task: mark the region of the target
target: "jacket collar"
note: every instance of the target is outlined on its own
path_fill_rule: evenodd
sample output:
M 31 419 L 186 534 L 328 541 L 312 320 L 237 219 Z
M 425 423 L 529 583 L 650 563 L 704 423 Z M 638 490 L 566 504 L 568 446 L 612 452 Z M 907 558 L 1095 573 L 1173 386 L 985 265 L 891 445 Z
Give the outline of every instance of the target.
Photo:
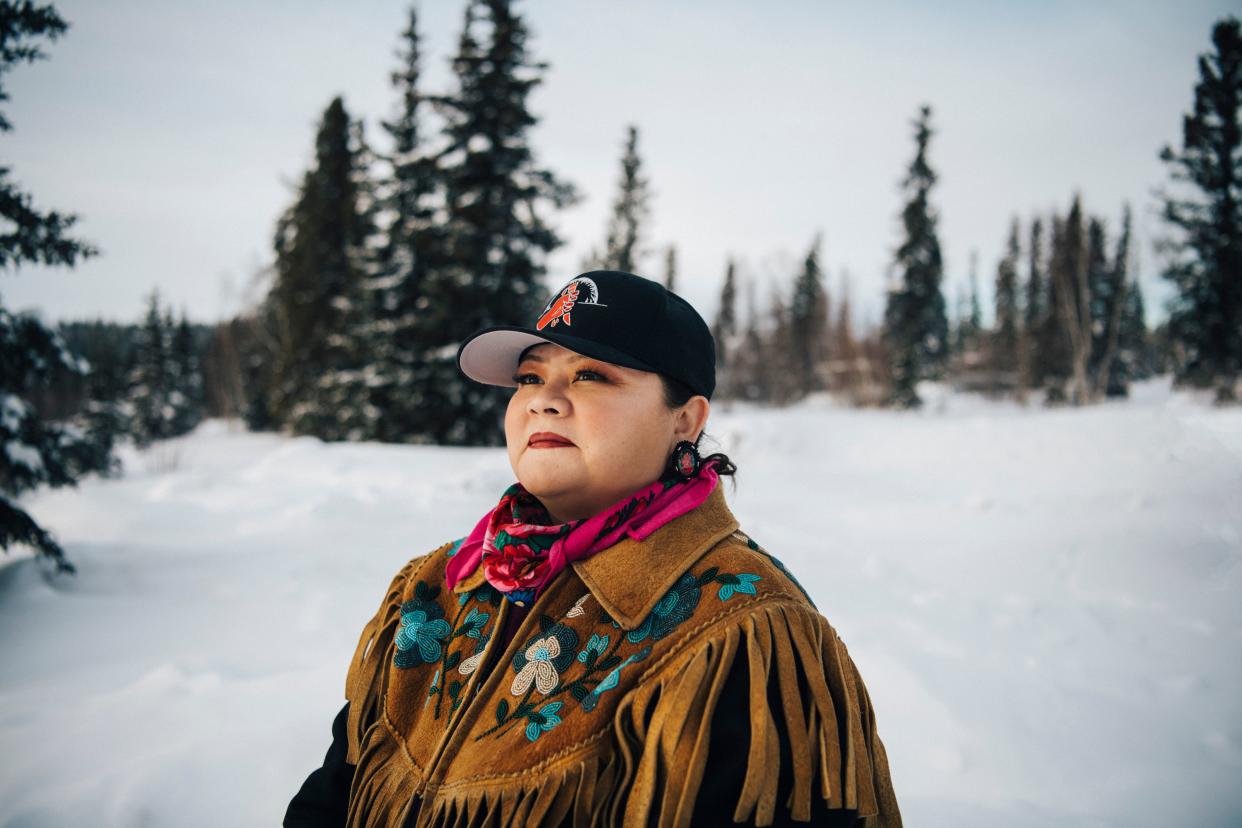
M 662 526 L 644 540 L 638 541 L 626 536 L 611 547 L 570 565 L 602 607 L 627 631 L 636 629 L 683 574 L 711 548 L 739 528 L 739 524 L 726 505 L 721 481 L 713 490 L 706 500 L 690 512 Z M 486 582 L 481 565 L 454 587 L 455 594 L 471 591 Z

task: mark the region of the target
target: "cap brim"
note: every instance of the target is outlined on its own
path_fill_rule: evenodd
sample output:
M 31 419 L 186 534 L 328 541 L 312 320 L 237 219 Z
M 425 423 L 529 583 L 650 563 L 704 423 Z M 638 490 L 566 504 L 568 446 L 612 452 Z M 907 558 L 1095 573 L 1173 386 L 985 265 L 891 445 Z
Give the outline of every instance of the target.
M 457 359 L 460 370 L 469 378 L 484 384 L 509 387 L 516 387 L 513 377 L 521 353 L 534 344 L 553 343 L 583 355 L 621 366 L 655 372 L 654 368 L 614 348 L 575 336 L 551 332 L 534 332 L 526 328 L 502 326 L 480 330 L 465 341 L 459 349 Z

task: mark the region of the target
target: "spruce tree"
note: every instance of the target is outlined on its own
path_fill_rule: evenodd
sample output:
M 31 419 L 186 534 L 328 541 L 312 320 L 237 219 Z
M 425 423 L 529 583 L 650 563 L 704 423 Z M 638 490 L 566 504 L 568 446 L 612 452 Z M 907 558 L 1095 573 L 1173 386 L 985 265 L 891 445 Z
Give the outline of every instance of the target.
M 858 367 L 860 349 L 853 332 L 853 325 L 849 276 L 847 272 L 842 276 L 839 298 L 836 304 L 836 321 L 832 328 L 832 346 L 831 351 L 834 365 L 832 386 L 834 391 L 844 391 L 856 400 L 862 377 Z
M 6 223 L 0 235 L 0 268 L 15 268 L 24 263 L 73 266 L 80 260 L 98 253 L 94 245 L 69 237 L 68 232 L 77 220 L 76 216 L 55 211 L 43 212 L 34 206 L 32 197 L 8 179 L 10 167 L 0 165 L 0 218 Z M 54 42 L 69 28 L 51 4 L 36 5 L 28 1 L 0 0 L 0 103 L 9 100 L 4 76 L 19 63 L 32 62 L 47 57 L 36 41 L 43 36 Z M 12 131 L 13 125 L 0 110 L 0 132 Z
M 1126 383 L 1149 378 L 1155 373 L 1155 368 L 1150 334 L 1147 329 L 1143 296 L 1137 280 L 1132 280 L 1127 285 L 1125 299 L 1118 334 L 1117 354 L 1116 361 L 1120 373 Z
M 78 417 L 64 423 L 45 419 L 29 400 L 35 390 L 45 388 L 52 372 L 59 369 L 84 377 L 91 367 L 67 348 L 62 338 L 31 314 L 13 315 L 0 304 L 0 447 L 0 547 L 7 552 L 15 543 L 29 546 L 54 566 L 55 573 L 75 571 L 58 542 L 17 504 L 17 497 L 44 484 L 51 487 L 75 485 L 82 476 L 93 471 L 108 475 L 118 470 L 118 464 L 111 454 L 111 435 L 96 433 L 91 420 Z
M 736 304 L 736 266 L 733 258 L 728 259 L 725 278 L 721 293 L 717 315 L 712 326 L 712 331 L 716 352 L 716 367 L 718 373 L 727 377 L 731 362 L 730 356 L 733 350 L 733 340 L 737 333 Z M 723 385 L 727 388 L 731 385 L 726 381 Z
M 183 310 L 180 321 L 172 332 L 171 343 L 172 366 L 174 371 L 173 383 L 180 405 L 176 406 L 173 425 L 175 434 L 189 433 L 202 421 L 205 411 L 205 399 L 200 350 L 197 337 Z
M 388 171 L 379 184 L 379 205 L 387 217 L 383 244 L 378 252 L 375 276 L 366 282 L 365 292 L 374 328 L 362 337 L 368 341 L 370 407 L 380 414 L 368 427 L 366 437 L 388 442 L 419 441 L 422 437 L 427 379 L 423 374 L 426 344 L 423 327 L 437 328 L 442 322 L 435 315 L 451 313 L 451 308 L 433 308 L 424 291 L 424 281 L 440 264 L 442 243 L 436 205 L 440 190 L 436 158 L 428 140 L 424 118 L 430 98 L 420 90 L 421 52 L 416 9 L 411 7 L 398 56 L 400 67 L 389 76 L 399 99 L 396 117 L 380 124 L 391 142 L 391 151 L 383 157 Z
M 971 249 L 969 261 L 969 293 L 968 330 L 967 341 L 971 348 L 977 347 L 979 337 L 983 330 L 981 304 L 979 292 L 978 265 L 978 251 Z
M 1005 254 L 998 265 L 995 286 L 995 322 L 992 335 L 991 362 L 993 371 L 1005 377 L 1016 377 L 1018 372 L 1019 352 L 1019 319 L 1017 271 L 1020 256 L 1019 225 L 1016 216 L 1012 221 Z
M 664 287 L 671 292 L 676 292 L 677 262 L 676 247 L 670 243 L 666 251 L 665 266 Z
M 41 485 L 56 487 L 75 484 L 81 476 L 91 471 L 111 474 L 118 466 L 111 454 L 111 434 L 83 421 L 57 422 L 46 420 L 30 401 L 33 395 L 46 387 L 53 373 L 58 370 L 85 377 L 91 366 L 70 351 L 62 338 L 31 314 L 12 315 L 0 301 L 0 536 L 0 547 L 7 551 L 17 543 L 29 546 L 58 573 L 75 571 L 57 540 L 18 505 L 16 497 Z M 33 198 L 8 179 L 10 167 L 0 167 L 0 217 L 5 225 L 0 233 L 0 271 L 16 270 L 25 263 L 69 267 L 99 252 L 93 245 L 67 235 L 77 217 L 35 209 Z M 52 6 L 0 0 L 0 103 L 9 100 L 4 76 L 18 64 L 46 57 L 37 39 L 57 40 L 69 27 Z M 0 110 L 0 132 L 11 131 L 14 127 Z
M 621 160 L 621 170 L 617 191 L 609 218 L 603 254 L 597 263 L 600 268 L 639 272 L 646 254 L 644 243 L 647 222 L 650 212 L 649 184 L 642 171 L 642 162 L 637 149 L 638 128 L 631 124 L 627 129 L 627 135 Z
M 1093 394 L 1097 397 L 1101 394 L 1112 397 L 1127 396 L 1129 379 L 1125 366 L 1118 358 L 1122 322 L 1128 295 L 1129 265 L 1132 225 L 1130 209 L 1127 204 L 1123 210 L 1122 226 L 1112 258 L 1103 265 L 1101 274 L 1092 281 L 1092 295 L 1093 341 L 1092 364 Z
M 937 217 L 928 197 L 937 177 L 929 164 L 927 150 L 932 135 L 930 106 L 923 106 L 915 123 L 916 152 L 903 183 L 906 200 L 902 213 L 903 239 L 897 251 L 895 265 L 897 284 L 889 291 L 885 310 L 884 335 L 891 359 L 892 388 L 889 403 L 899 407 L 915 407 L 921 404 L 914 387 L 919 379 L 935 379 L 942 376 L 947 356 L 948 330 L 944 299 L 941 292 L 942 258 L 936 227 Z
M 279 429 L 282 425 L 277 416 L 275 358 L 279 344 L 280 314 L 270 294 L 268 299 L 251 311 L 241 314 L 230 321 L 228 334 L 236 351 L 237 378 L 236 385 L 230 392 L 231 397 L 240 401 L 239 408 L 247 428 L 253 431 L 267 431 Z
M 144 448 L 157 441 L 173 437 L 177 433 L 174 421 L 175 404 L 180 401 L 176 396 L 171 333 L 160 304 L 158 290 L 153 290 L 148 296 L 146 312 L 140 329 L 137 347 L 129 379 L 128 397 L 130 408 L 131 435 L 136 445 Z
M 967 284 L 964 290 L 959 286 L 957 297 L 956 320 L 950 326 L 950 353 L 954 356 L 959 367 L 976 362 L 980 335 L 982 331 L 982 315 L 978 289 L 978 253 L 972 249 L 970 253 Z
M 352 335 L 357 328 L 356 314 L 363 313 L 360 282 L 367 274 L 367 244 L 374 231 L 373 213 L 362 199 L 359 182 L 365 175 L 365 151 L 360 144 L 361 130 L 353 126 L 340 96 L 328 105 L 318 129 L 315 164 L 304 176 L 297 200 L 279 219 L 275 238 L 276 274 L 269 298 L 275 332 L 272 407 L 276 420 L 296 433 L 317 435 L 326 439 L 341 439 L 346 419 L 357 409 L 354 401 L 342 402 L 340 390 L 354 379 L 347 374 L 360 350 Z
M 455 444 L 499 444 L 503 438 L 503 414 L 508 394 L 464 379 L 456 367 L 456 350 L 467 335 L 484 326 L 529 324 L 546 301 L 547 291 L 542 282 L 545 255 L 562 243 L 544 217 L 544 209 L 564 207 L 574 200 L 573 188 L 536 163 L 527 136 L 536 121 L 527 104 L 528 95 L 540 81 L 547 64 L 533 60 L 528 51 L 526 25 L 507 0 L 469 0 L 457 52 L 452 61 L 456 87 L 450 95 L 435 99 L 445 118 L 445 148 L 441 156 L 446 205 L 445 262 L 423 284 L 429 308 L 437 310 L 426 326 L 427 375 L 423 378 L 426 415 L 422 433 L 436 442 Z
M 1108 323 L 1116 298 L 1116 291 L 1112 283 L 1114 275 L 1109 258 L 1107 229 L 1103 220 L 1091 215 L 1087 220 L 1086 243 L 1086 273 L 1088 297 L 1088 333 L 1090 345 L 1087 367 L 1089 380 L 1094 392 L 1096 378 L 1100 369 L 1108 336 Z
M 769 323 L 762 350 L 763 362 L 757 369 L 766 373 L 766 400 L 777 405 L 785 405 L 798 399 L 805 395 L 805 388 L 797 361 L 797 351 L 794 340 L 791 307 L 783 291 L 776 284 L 770 284 L 768 313 Z
M 745 283 L 746 291 L 746 326 L 740 333 L 738 347 L 731 353 L 727 376 L 730 384 L 727 393 L 730 398 L 756 402 L 770 402 L 772 397 L 770 383 L 771 373 L 767 364 L 767 350 L 768 344 L 756 304 L 754 279 L 746 279 Z
M 965 287 L 960 283 L 955 286 L 954 299 L 948 315 L 948 359 L 950 363 L 956 366 L 960 361 L 965 348 L 965 337 L 968 314 L 968 299 Z
M 1163 274 L 1177 289 L 1169 308 L 1169 335 L 1183 353 L 1176 370 L 1177 381 L 1199 385 L 1218 384 L 1218 400 L 1233 400 L 1235 383 L 1242 368 L 1242 123 L 1242 27 L 1236 17 L 1219 20 L 1211 32 L 1214 51 L 1200 56 L 1191 112 L 1183 118 L 1181 148 L 1164 147 L 1160 154 L 1178 191 L 1162 193 L 1162 214 L 1172 233 L 1164 245 L 1171 261 Z
M 1062 357 L 1057 374 L 1070 382 L 1069 388 L 1061 387 L 1061 395 L 1050 389 L 1052 401 L 1059 401 L 1068 389 L 1069 399 L 1076 404 L 1090 402 L 1091 392 L 1089 369 L 1092 346 L 1092 324 L 1090 302 L 1089 257 L 1089 219 L 1084 216 L 1079 195 L 1075 195 L 1069 211 L 1064 219 L 1054 219 L 1050 265 L 1050 281 L 1054 288 L 1051 309 L 1056 327 L 1052 342 L 1060 344 Z
M 1066 220 L 1054 213 L 1050 218 L 1050 225 L 1047 262 L 1047 282 L 1044 323 L 1039 333 L 1038 351 L 1040 358 L 1042 385 L 1045 390 L 1045 403 L 1051 404 L 1065 402 L 1068 379 L 1071 373 L 1071 351 L 1068 330 L 1064 320 L 1062 304 L 1062 295 L 1064 291 L 1059 274 L 1064 267 L 1066 227 Z
M 1045 376 L 1044 358 L 1042 348 L 1048 313 L 1047 281 L 1044 261 L 1043 220 L 1037 216 L 1031 221 L 1027 254 L 1027 274 L 1022 328 L 1024 345 L 1022 364 L 1025 390 L 1041 387 Z
M 371 392 L 375 378 L 374 351 L 384 343 L 386 332 L 376 322 L 375 314 L 377 310 L 373 288 L 377 281 L 371 241 L 376 231 L 377 204 L 374 185 L 370 177 L 374 156 L 366 142 L 362 122 L 349 123 L 350 189 L 354 208 L 345 215 L 353 227 L 346 246 L 347 277 L 330 303 L 336 312 L 339 328 L 327 332 L 324 363 L 325 373 L 318 378 L 315 403 L 305 407 L 303 415 L 295 418 L 293 425 L 295 432 L 315 435 L 325 440 L 361 440 L 375 437 L 384 413 L 373 404 Z
M 819 260 L 821 237 L 817 235 L 806 255 L 802 268 L 795 281 L 788 312 L 790 349 L 789 360 L 794 373 L 793 398 L 800 397 L 824 388 L 819 376 L 819 364 L 826 350 L 827 318 L 827 295 L 823 285 L 823 275 Z

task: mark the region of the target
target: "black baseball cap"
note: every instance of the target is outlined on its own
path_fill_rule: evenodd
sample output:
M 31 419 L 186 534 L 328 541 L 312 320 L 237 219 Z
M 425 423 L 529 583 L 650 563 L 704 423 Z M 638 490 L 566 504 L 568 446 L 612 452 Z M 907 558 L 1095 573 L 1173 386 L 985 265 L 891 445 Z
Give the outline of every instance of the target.
M 473 334 L 461 344 L 457 357 L 459 369 L 468 377 L 483 384 L 516 387 L 513 377 L 521 352 L 533 345 L 548 342 L 609 363 L 663 374 L 685 383 L 694 393 L 710 398 L 715 388 L 715 341 L 706 323 L 688 302 L 654 281 L 624 271 L 596 270 L 574 277 L 553 295 L 531 327 L 509 326 L 488 327 Z

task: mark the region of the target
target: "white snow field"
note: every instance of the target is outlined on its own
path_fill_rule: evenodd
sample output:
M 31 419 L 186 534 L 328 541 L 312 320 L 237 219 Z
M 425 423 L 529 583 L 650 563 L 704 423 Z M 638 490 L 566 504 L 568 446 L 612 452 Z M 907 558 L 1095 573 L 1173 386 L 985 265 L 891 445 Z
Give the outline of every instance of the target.
M 708 429 L 739 464 L 738 486 L 725 492 L 743 527 L 797 574 L 850 649 L 871 693 L 906 826 L 1050 826 L 1242 826 L 1242 411 L 1217 409 L 1158 380 L 1137 387 L 1133 399 L 1077 410 L 1024 407 L 941 392 L 921 412 L 855 412 L 818 397 L 786 410 L 717 406 Z M 22 503 L 63 542 L 80 574 L 49 586 L 28 554 L 0 557 L 0 826 L 270 826 L 279 824 L 289 799 L 326 751 L 350 654 L 393 574 L 409 558 L 466 533 L 513 479 L 503 450 L 339 444 L 248 433 L 222 421 L 208 421 L 193 434 L 143 453 L 124 451 L 125 477 L 29 494 Z

